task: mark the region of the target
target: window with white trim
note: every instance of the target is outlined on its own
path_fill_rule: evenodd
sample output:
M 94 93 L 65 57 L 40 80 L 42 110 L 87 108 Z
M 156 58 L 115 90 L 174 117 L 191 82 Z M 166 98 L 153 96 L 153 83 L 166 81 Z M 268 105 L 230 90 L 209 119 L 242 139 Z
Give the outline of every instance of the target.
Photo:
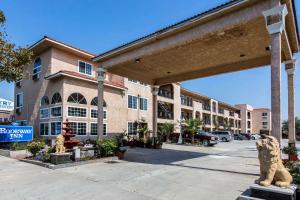
M 40 123 L 40 135 L 43 136 L 49 135 L 49 123 Z
M 128 122 L 128 135 L 136 135 L 137 133 L 137 124 L 133 122 Z
M 92 65 L 82 61 L 79 61 L 79 72 L 82 73 L 89 75 L 92 75 Z
M 91 118 L 98 118 L 98 110 L 96 109 L 91 109 L 91 114 L 90 112 Z M 103 119 L 106 120 L 107 118 L 107 111 L 105 110 L 103 110 Z
M 51 122 L 51 135 L 57 135 L 61 134 L 62 129 L 62 125 L 61 122 Z
M 148 107 L 148 100 L 145 98 L 140 97 L 139 100 L 139 106 L 140 110 L 147 111 Z
M 40 58 L 39 57 L 35 59 L 33 66 L 33 75 L 37 74 L 41 72 L 42 62 Z
M 50 115 L 49 110 L 49 108 L 43 108 L 45 109 L 40 109 L 40 119 L 48 119 Z
M 97 123 L 91 123 L 91 127 L 90 134 L 93 135 L 97 135 Z M 106 136 L 107 134 L 107 125 L 105 122 L 103 125 L 103 135 Z
M 23 93 L 20 93 L 16 94 L 16 107 L 18 108 L 23 107 Z
M 75 117 L 87 117 L 87 108 L 73 107 L 69 106 L 68 109 L 68 116 Z
M 70 122 L 70 127 L 72 130 L 72 132 L 78 135 L 88 135 L 86 134 L 87 132 L 87 123 L 85 122 Z
M 62 110 L 61 106 L 57 107 L 52 107 L 51 110 L 51 117 L 61 117 L 62 115 Z
M 135 109 L 137 109 L 137 102 L 138 98 L 136 96 L 128 95 L 128 108 Z

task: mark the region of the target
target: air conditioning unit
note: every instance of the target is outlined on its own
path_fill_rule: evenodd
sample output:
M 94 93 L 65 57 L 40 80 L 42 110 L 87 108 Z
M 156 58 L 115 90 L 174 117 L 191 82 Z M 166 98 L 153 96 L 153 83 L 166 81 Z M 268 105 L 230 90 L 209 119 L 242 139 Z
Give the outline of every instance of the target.
M 17 81 L 19 82 L 16 82 L 16 87 L 20 88 L 22 84 L 21 85 L 21 81 Z
M 37 73 L 33 75 L 32 78 L 32 79 L 36 81 L 39 80 L 40 76 L 40 75 L 41 74 Z
M 22 111 L 22 108 L 16 108 L 16 114 L 20 115 Z

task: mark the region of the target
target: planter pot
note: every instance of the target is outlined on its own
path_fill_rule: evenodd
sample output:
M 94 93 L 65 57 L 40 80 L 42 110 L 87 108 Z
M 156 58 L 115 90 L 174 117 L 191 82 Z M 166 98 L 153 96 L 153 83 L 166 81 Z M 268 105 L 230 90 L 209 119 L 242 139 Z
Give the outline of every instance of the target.
M 290 156 L 289 154 L 289 161 L 297 161 L 298 159 L 298 155 L 291 154 Z

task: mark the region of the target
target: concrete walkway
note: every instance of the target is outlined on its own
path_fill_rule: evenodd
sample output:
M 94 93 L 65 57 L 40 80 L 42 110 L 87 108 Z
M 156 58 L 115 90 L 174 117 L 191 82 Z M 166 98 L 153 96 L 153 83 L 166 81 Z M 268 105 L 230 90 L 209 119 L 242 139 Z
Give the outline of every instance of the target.
M 129 149 L 126 155 L 126 161 L 114 163 L 97 163 L 56 170 L 52 170 L 21 162 L 0 156 L 0 200 L 37 199 L 51 199 L 55 200 L 82 199 L 99 199 L 103 200 L 108 199 L 124 199 L 148 200 L 153 199 L 162 200 L 173 199 L 171 200 L 191 199 L 230 200 L 234 199 L 251 185 L 258 175 L 258 165 L 257 154 L 254 141 L 236 141 L 229 143 L 221 143 L 214 147 L 196 147 L 172 145 L 165 144 L 163 150 L 139 149 Z

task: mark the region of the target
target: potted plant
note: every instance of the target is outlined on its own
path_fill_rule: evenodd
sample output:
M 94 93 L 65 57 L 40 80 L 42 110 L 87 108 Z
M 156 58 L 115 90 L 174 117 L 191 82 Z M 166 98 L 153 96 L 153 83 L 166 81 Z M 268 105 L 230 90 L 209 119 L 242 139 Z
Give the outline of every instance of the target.
M 283 153 L 288 155 L 289 157 L 289 161 L 297 161 L 298 159 L 297 150 L 295 146 L 288 146 L 283 148 Z

